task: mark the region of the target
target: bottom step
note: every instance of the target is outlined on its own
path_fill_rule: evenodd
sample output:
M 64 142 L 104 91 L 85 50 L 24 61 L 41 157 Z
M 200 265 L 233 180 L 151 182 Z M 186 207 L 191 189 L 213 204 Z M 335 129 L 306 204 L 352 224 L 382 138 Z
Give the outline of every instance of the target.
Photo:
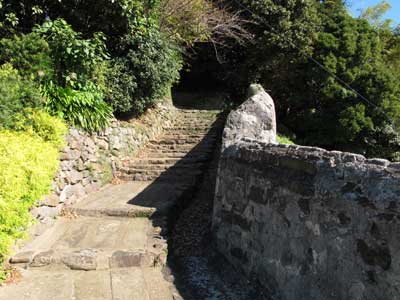
M 135 268 L 131 269 L 119 269 L 107 271 L 54 271 L 22 270 L 23 282 L 7 286 L 0 288 L 0 300 L 109 300 L 173 300 L 170 283 L 165 280 L 160 269 L 156 268 Z

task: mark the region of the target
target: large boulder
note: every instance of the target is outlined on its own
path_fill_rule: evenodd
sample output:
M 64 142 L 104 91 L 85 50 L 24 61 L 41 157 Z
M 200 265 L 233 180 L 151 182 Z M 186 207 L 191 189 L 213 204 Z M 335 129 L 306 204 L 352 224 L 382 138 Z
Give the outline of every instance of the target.
M 267 92 L 259 85 L 255 84 L 250 86 L 248 94 L 248 99 L 240 106 L 236 110 L 232 111 L 228 117 L 223 136 L 223 150 L 239 142 L 243 139 L 251 139 L 266 143 L 277 143 L 275 106 L 273 100 Z

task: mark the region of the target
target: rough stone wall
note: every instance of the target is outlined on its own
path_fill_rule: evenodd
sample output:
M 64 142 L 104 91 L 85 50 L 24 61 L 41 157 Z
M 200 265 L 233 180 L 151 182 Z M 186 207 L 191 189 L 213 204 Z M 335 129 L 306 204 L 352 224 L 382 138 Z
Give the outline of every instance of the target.
M 257 279 L 270 290 L 272 299 L 296 300 L 396 300 L 400 298 L 400 164 L 378 159 L 367 159 L 360 155 L 331 151 L 309 147 L 278 145 L 243 139 L 224 149 L 221 156 L 214 207 L 213 228 L 218 249 L 235 265 L 240 268 L 250 277 Z
M 121 161 L 128 156 L 133 155 L 148 141 L 160 133 L 164 127 L 168 127 L 173 121 L 175 113 L 173 108 L 170 104 L 160 105 L 155 108 L 148 111 L 143 117 L 129 121 L 123 121 L 113 120 L 110 126 L 102 132 L 91 135 L 80 130 L 75 129 L 71 129 L 66 139 L 67 145 L 60 155 L 60 168 L 53 182 L 53 194 L 45 197 L 40 201 L 40 205 L 32 210 L 32 215 L 44 224 L 52 222 L 54 217 L 59 214 L 65 205 L 71 205 L 86 195 L 100 188 L 104 185 L 112 180 L 114 171 L 119 165 Z

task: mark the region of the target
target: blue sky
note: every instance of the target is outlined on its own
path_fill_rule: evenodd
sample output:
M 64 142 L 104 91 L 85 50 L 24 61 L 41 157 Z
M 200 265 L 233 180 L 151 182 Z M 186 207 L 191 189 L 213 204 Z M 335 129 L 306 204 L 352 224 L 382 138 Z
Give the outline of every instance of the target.
M 359 10 L 367 8 L 367 7 L 375 5 L 381 2 L 380 0 L 350 0 L 348 1 L 350 10 L 352 11 L 355 16 L 359 16 Z M 387 17 L 393 20 L 396 24 L 400 24 L 400 0 L 388 0 L 388 2 L 392 5 L 392 9 L 387 13 Z

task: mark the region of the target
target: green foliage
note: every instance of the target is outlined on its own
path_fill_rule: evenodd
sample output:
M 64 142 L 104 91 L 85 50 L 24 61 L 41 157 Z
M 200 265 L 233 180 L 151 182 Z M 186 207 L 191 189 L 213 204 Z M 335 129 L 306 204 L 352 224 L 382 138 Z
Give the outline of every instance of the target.
M 382 156 L 391 159 L 399 149 L 395 132 L 399 130 L 392 120 L 396 120 L 400 117 L 399 104 L 399 97 L 400 89 L 399 80 L 384 63 L 384 44 L 378 31 L 364 20 L 351 18 L 344 5 L 338 1 L 321 3 L 321 15 L 323 26 L 323 32 L 319 35 L 315 45 L 314 57 L 328 69 L 329 73 L 311 61 L 305 64 L 297 66 L 299 72 L 303 74 L 301 86 L 306 88 L 297 91 L 298 96 L 285 106 L 285 111 L 296 112 L 286 116 L 285 124 L 295 129 L 297 135 L 304 143 L 322 146 L 328 148 L 357 152 L 370 156 Z M 332 76 L 339 77 L 356 90 L 359 94 L 346 87 Z
M 278 135 L 278 143 L 281 144 L 294 145 L 295 143 L 288 137 L 282 135 Z
M 25 79 L 31 79 L 39 81 L 47 81 L 51 79 L 53 75 L 54 69 L 53 63 L 50 57 L 51 54 L 49 46 L 46 41 L 37 34 L 32 33 L 26 35 L 16 36 L 16 35 L 10 38 L 4 38 L 0 40 L 0 64 L 9 63 L 18 70 L 19 74 Z
M 38 138 L 25 133 L 0 130 L 0 236 L 0 262 L 7 254 L 13 239 L 20 238 L 25 234 L 23 230 L 28 224 L 31 218 L 29 210 L 40 197 L 50 192 L 52 179 L 58 167 L 58 149 Z
M 108 56 L 104 42 L 104 36 L 99 33 L 94 35 L 93 39 L 83 39 L 80 33 L 73 30 L 71 26 L 61 19 L 53 21 L 46 21 L 43 25 L 35 27 L 34 32 L 44 38 L 48 43 L 50 47 L 52 57 L 54 62 L 57 81 L 60 85 L 82 86 L 88 81 L 93 81 L 98 65 L 102 63 Z
M 362 11 L 361 16 L 359 17 L 366 19 L 370 22 L 370 24 L 378 28 L 386 28 L 384 29 L 390 28 L 392 22 L 390 19 L 382 20 L 383 19 L 383 15 L 387 13 L 392 7 L 390 3 L 388 1 L 384 0 L 373 6 L 369 7 Z
M 181 60 L 178 52 L 165 38 L 157 29 L 149 29 L 147 33 L 130 36 L 126 36 L 123 45 L 125 56 L 118 58 L 112 71 L 109 75 L 110 89 L 111 93 L 108 94 L 108 101 L 117 113 L 128 113 L 141 114 L 149 107 L 166 94 L 169 87 L 178 80 L 181 66 Z
M 22 113 L 17 114 L 17 120 L 14 129 L 16 130 L 25 132 L 32 136 L 40 138 L 44 141 L 52 144 L 55 148 L 60 149 L 65 146 L 65 136 L 68 131 L 66 124 L 60 119 L 56 117 L 50 115 L 46 112 L 42 110 L 24 109 L 26 110 Z
M 45 86 L 43 92 L 47 99 L 46 107 L 50 113 L 66 120 L 70 124 L 77 127 L 82 128 L 90 132 L 99 131 L 103 129 L 107 126 L 112 115 L 112 109 L 104 102 L 102 92 L 93 84 L 89 84 L 81 90 L 75 90 L 70 87 L 60 87 L 50 83 L 49 85 Z
M 26 108 L 32 107 L 30 108 L 40 107 L 43 100 L 36 85 L 29 81 L 23 80 L 16 70 L 9 64 L 0 65 L 0 112 L 1 110 L 0 119 L 0 128 L 12 128 L 16 120 L 16 114 Z
M 138 88 L 135 76 L 130 73 L 127 64 L 127 60 L 123 58 L 119 59 L 117 58 L 112 60 L 106 76 L 107 78 L 107 87 L 105 95 L 106 100 L 113 108 L 114 112 L 119 113 L 124 113 L 129 112 L 133 110 L 133 103 L 139 99 L 135 99 L 135 94 Z
M 118 53 L 120 38 L 132 32 L 143 32 L 151 24 L 157 24 L 157 8 L 159 4 L 158 0 L 143 1 L 141 0 L 120 0 L 116 1 L 108 0 L 91 0 L 79 1 L 75 0 L 67 1 L 39 0 L 24 1 L 14 0 L 7 0 L 7 3 L 0 7 L 0 24 L 4 24 L 0 29 L 0 33 L 7 34 L 15 32 L 30 32 L 35 25 L 43 23 L 48 18 L 55 20 L 59 18 L 65 19 L 68 24 L 71 24 L 75 31 L 82 32 L 86 37 L 90 37 L 97 32 L 103 32 L 107 38 L 108 48 L 113 54 Z

